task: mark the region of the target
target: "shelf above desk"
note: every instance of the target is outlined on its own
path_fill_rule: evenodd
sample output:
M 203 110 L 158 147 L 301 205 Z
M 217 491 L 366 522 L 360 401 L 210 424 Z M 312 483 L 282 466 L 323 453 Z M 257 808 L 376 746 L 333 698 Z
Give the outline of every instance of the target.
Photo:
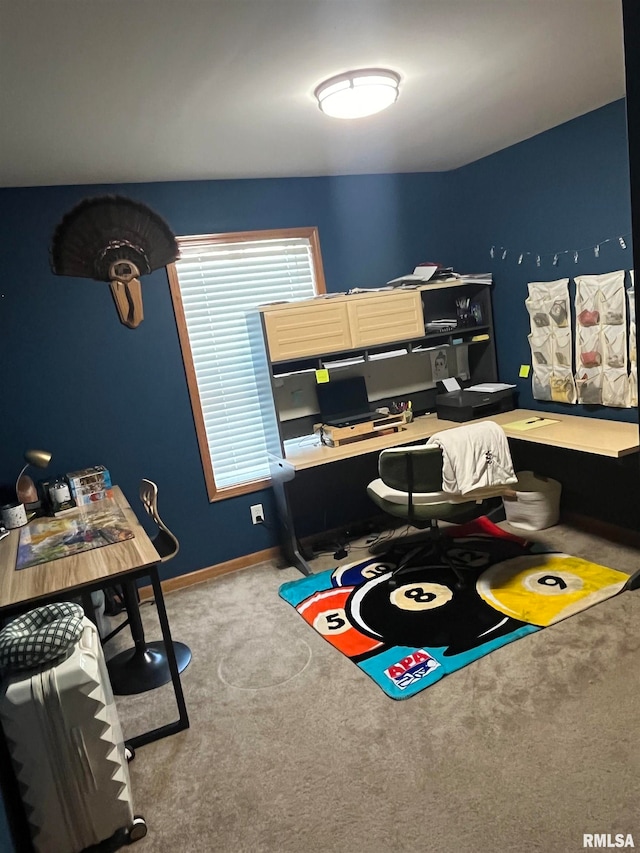
M 638 452 L 640 448 L 638 424 L 569 415 L 552 414 L 547 417 L 558 422 L 524 431 L 508 428 L 509 423 L 541 417 L 544 413 L 531 410 L 517 409 L 469 423 L 491 420 L 501 425 L 510 439 L 617 458 Z M 416 418 L 401 431 L 393 434 L 377 436 L 337 447 L 306 443 L 310 438 L 288 441 L 286 448 L 286 460 L 298 471 L 382 450 L 386 448 L 421 442 L 437 432 L 463 425 L 458 423 L 438 419 L 434 413 Z

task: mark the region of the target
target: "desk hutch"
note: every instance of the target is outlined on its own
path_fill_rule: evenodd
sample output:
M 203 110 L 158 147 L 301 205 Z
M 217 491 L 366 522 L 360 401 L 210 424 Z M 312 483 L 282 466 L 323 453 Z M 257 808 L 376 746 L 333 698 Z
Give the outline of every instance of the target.
M 328 368 L 330 379 L 358 374 L 365 377 L 371 408 L 388 405 L 397 399 L 411 399 L 414 413 L 434 410 L 436 387 L 431 368 L 431 351 L 442 348 L 447 353 L 450 375 L 475 382 L 496 381 L 497 372 L 490 285 L 464 277 L 406 289 L 375 290 L 350 294 L 329 294 L 308 300 L 262 306 L 259 310 L 264 346 L 264 360 L 258 370 L 268 381 L 263 408 L 264 421 L 271 424 L 275 440 L 269 451 L 286 457 L 286 440 L 311 435 L 320 416 L 315 390 L 317 370 Z M 472 325 L 456 326 L 448 330 L 434 330 L 431 324 L 437 320 L 450 319 L 454 325 L 457 319 L 456 300 L 463 298 L 473 305 L 479 323 L 468 317 Z
M 307 300 L 261 306 L 251 323 L 259 323 L 259 332 L 254 335 L 254 357 L 271 466 L 272 479 L 281 526 L 283 551 L 298 565 L 305 564 L 299 553 L 289 485 L 295 476 L 295 467 L 287 461 L 303 446 L 323 450 L 313 432 L 321 417 L 316 393 L 317 371 L 327 369 L 330 380 L 357 375 L 365 377 L 371 409 L 410 399 L 415 416 L 435 409 L 436 383 L 432 374 L 432 351 L 446 350 L 450 375 L 475 383 L 497 381 L 497 368 L 489 278 L 462 277 L 406 289 L 400 288 L 345 294 L 328 294 Z M 375 465 L 377 436 L 358 441 L 358 445 L 368 445 Z M 470 310 L 459 325 L 458 300 L 466 300 Z M 398 445 L 412 440 L 403 430 L 389 439 Z M 449 329 L 436 328 L 434 322 L 451 320 Z M 364 453 L 360 446 L 356 455 Z

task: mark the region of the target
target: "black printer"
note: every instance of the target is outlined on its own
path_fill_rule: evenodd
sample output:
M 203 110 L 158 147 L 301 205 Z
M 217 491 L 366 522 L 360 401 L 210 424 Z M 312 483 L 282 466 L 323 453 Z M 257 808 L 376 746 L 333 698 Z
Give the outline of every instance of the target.
M 437 418 L 460 423 L 479 418 L 488 417 L 499 413 L 513 410 L 516 403 L 514 389 L 509 388 L 492 392 L 471 391 L 463 389 L 436 395 L 436 410 Z

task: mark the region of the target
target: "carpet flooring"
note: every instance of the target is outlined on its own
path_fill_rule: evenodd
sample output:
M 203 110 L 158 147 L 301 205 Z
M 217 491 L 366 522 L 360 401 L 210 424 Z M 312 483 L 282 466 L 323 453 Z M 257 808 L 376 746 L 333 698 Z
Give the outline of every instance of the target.
M 638 672 L 640 668 L 640 592 L 626 593 L 501 649 L 456 672 L 406 702 L 394 702 L 344 656 L 338 654 L 277 595 L 280 584 L 299 577 L 297 570 L 266 563 L 171 594 L 166 599 L 174 638 L 190 645 L 194 659 L 182 677 L 192 728 L 139 749 L 131 767 L 135 810 L 146 817 L 150 833 L 133 848 L 140 853 L 421 853 L 520 853 L 524 850 L 556 853 L 583 850 L 583 833 L 630 833 L 640 847 L 640 743 L 638 739 Z M 531 536 L 557 549 L 631 573 L 640 568 L 640 552 L 561 525 Z M 175 718 L 171 688 L 164 687 L 151 693 L 116 699 L 126 737 Z M 149 640 L 160 637 L 154 607 L 142 607 Z M 337 563 L 331 557 L 314 560 L 314 570 L 328 569 Z M 354 561 L 355 549 L 342 562 Z

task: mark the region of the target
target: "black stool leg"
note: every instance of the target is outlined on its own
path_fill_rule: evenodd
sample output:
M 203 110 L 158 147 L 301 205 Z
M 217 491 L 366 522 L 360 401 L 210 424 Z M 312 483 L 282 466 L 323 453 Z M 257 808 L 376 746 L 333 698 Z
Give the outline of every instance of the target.
M 124 581 L 123 586 L 124 596 L 134 647 L 124 651 L 107 661 L 107 665 L 114 695 L 129 695 L 143 693 L 168 683 L 172 678 L 165 645 L 163 641 L 146 642 L 144 633 L 135 583 L 131 581 Z M 173 641 L 178 672 L 182 672 L 188 665 L 191 659 L 191 651 L 185 644 Z

